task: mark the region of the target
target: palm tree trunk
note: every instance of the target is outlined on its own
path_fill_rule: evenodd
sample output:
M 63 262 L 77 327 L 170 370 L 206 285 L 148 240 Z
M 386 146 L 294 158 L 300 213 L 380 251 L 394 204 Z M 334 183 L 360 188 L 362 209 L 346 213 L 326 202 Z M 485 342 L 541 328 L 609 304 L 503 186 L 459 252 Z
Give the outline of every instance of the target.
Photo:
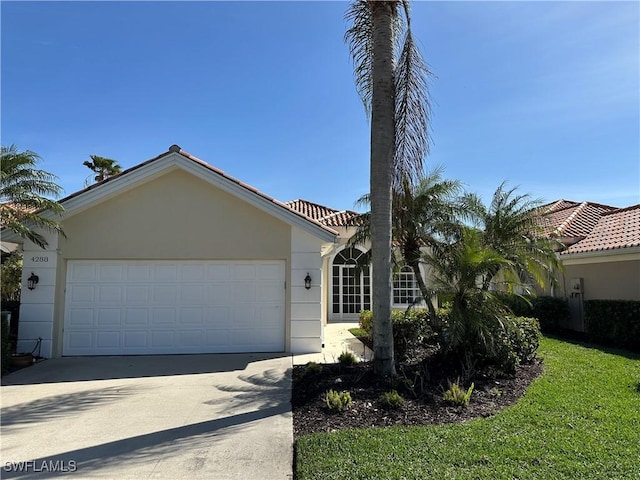
M 372 292 L 374 363 L 374 372 L 383 375 L 395 375 L 395 371 L 391 311 L 391 282 L 392 188 L 393 162 L 395 147 L 395 105 L 393 19 L 397 7 L 396 2 L 370 1 L 373 17 L 373 89 L 371 115 L 371 158 L 370 173 L 371 227 L 373 282 Z
M 436 317 L 437 317 L 435 308 L 431 299 L 431 295 L 427 288 L 420 270 L 419 263 L 415 262 L 410 264 L 411 267 L 414 273 L 414 276 L 418 284 L 419 289 L 421 294 L 425 301 L 428 309 L 435 322 Z

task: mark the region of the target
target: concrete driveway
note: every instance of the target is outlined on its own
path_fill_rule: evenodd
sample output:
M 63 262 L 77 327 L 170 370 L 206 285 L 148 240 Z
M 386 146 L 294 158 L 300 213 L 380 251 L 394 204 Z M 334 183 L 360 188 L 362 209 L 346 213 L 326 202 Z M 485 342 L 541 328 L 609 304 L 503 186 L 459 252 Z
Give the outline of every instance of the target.
M 47 360 L 2 378 L 1 392 L 1 478 L 50 478 L 61 474 L 71 478 L 138 479 L 146 478 L 203 479 L 289 479 L 292 475 L 291 357 L 254 354 L 238 355 L 201 355 L 65 358 Z

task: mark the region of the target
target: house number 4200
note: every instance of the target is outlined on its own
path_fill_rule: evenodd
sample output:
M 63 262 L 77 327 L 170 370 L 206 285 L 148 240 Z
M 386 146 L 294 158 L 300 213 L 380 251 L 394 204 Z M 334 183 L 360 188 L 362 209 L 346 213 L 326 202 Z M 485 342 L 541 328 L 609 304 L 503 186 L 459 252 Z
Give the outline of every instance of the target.
M 31 261 L 35 263 L 48 262 L 49 258 L 46 256 L 35 256 L 31 258 Z

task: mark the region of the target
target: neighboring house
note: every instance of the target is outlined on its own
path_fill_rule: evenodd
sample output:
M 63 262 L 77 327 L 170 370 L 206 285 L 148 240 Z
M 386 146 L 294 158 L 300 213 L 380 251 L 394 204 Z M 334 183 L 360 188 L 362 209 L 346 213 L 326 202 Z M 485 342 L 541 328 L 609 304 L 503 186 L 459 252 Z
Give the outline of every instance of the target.
M 633 300 L 640 301 L 640 204 L 624 208 L 619 208 L 588 202 L 576 202 L 560 200 L 541 207 L 544 214 L 543 225 L 547 234 L 559 239 L 566 248 L 558 254 L 564 267 L 564 273 L 558 280 L 557 288 L 552 292 L 555 296 L 568 298 L 574 313 L 571 328 L 583 330 L 581 311 L 582 301 L 598 299 L 605 300 Z
M 323 325 L 329 320 L 356 320 L 361 309 L 370 308 L 370 271 L 355 275 L 355 261 L 365 249 L 345 247 L 352 228 L 346 225 L 357 213 L 330 209 L 300 199 L 284 204 L 219 170 L 173 145 L 167 152 L 60 200 L 65 210 L 60 221 L 65 235 L 44 232 L 49 246 L 44 250 L 3 230 L 2 240 L 24 244 L 23 289 L 17 351 L 30 351 L 41 338 L 41 356 L 254 352 L 320 352 L 323 344 Z M 414 300 L 412 275 L 405 273 L 396 277 L 394 294 L 399 306 Z M 26 288 L 31 275 L 39 277 L 33 289 Z

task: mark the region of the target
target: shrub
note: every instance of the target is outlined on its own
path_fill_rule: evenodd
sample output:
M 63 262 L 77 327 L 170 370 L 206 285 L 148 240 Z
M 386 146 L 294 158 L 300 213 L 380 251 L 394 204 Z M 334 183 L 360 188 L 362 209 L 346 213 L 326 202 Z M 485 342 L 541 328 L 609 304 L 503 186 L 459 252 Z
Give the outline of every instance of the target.
M 325 404 L 329 410 L 334 411 L 341 411 L 349 407 L 352 403 L 352 399 L 350 393 L 345 391 L 341 392 L 337 392 L 331 389 L 325 393 L 324 398 Z
M 541 296 L 532 298 L 532 312 L 530 316 L 537 318 L 540 324 L 540 329 L 544 332 L 556 332 L 561 324 L 566 322 L 570 317 L 570 313 L 567 300 L 562 298 L 556 298 L 548 296 Z
M 507 320 L 505 330 L 498 334 L 498 339 L 496 347 L 495 361 L 490 363 L 494 363 L 500 368 L 508 372 L 514 372 L 517 366 L 521 364 L 531 363 L 535 358 L 541 335 L 538 319 L 529 317 L 514 317 Z
M 411 354 L 411 351 L 425 342 L 434 339 L 436 335 L 432 326 L 432 321 L 427 310 L 421 309 L 413 309 L 408 312 L 401 310 L 393 310 L 392 315 L 394 346 L 394 352 L 397 360 L 402 360 Z M 360 327 L 364 330 L 371 336 L 373 335 L 373 317 L 371 311 L 365 310 L 360 313 Z
M 469 388 L 466 392 L 461 388 L 457 382 L 453 382 L 455 383 L 450 384 L 450 388 L 444 392 L 443 397 L 444 400 L 455 405 L 464 407 L 468 406 L 475 385 L 472 383 Z
M 383 393 L 379 398 L 379 402 L 382 407 L 386 409 L 398 409 L 404 404 L 404 400 L 402 396 L 398 394 L 396 390 L 391 390 L 393 391 Z
M 354 365 L 358 363 L 358 359 L 356 357 L 353 353 L 348 351 L 343 351 L 338 358 L 339 363 L 342 365 L 349 366 Z
M 322 370 L 322 366 L 316 362 L 310 361 L 305 366 L 304 370 L 304 374 L 307 375 L 317 374 L 321 372 Z
M 504 306 L 510 310 L 513 315 L 520 316 L 524 316 L 528 317 L 533 316 L 533 305 L 531 301 L 531 297 L 513 294 L 511 293 L 501 292 L 496 294 L 496 296 Z
M 597 343 L 625 348 L 636 352 L 640 351 L 640 301 L 612 300 L 589 300 L 584 302 L 585 331 L 590 341 Z
M 362 310 L 359 315 L 359 324 L 360 328 L 366 331 L 370 335 L 372 335 L 373 329 L 373 314 L 371 310 Z
M 501 293 L 496 296 L 515 316 L 524 317 L 533 317 L 538 319 L 541 331 L 550 333 L 557 332 L 560 324 L 570 318 L 570 314 L 567 300 L 562 298 L 557 298 L 549 296 L 523 296 L 505 293 Z

